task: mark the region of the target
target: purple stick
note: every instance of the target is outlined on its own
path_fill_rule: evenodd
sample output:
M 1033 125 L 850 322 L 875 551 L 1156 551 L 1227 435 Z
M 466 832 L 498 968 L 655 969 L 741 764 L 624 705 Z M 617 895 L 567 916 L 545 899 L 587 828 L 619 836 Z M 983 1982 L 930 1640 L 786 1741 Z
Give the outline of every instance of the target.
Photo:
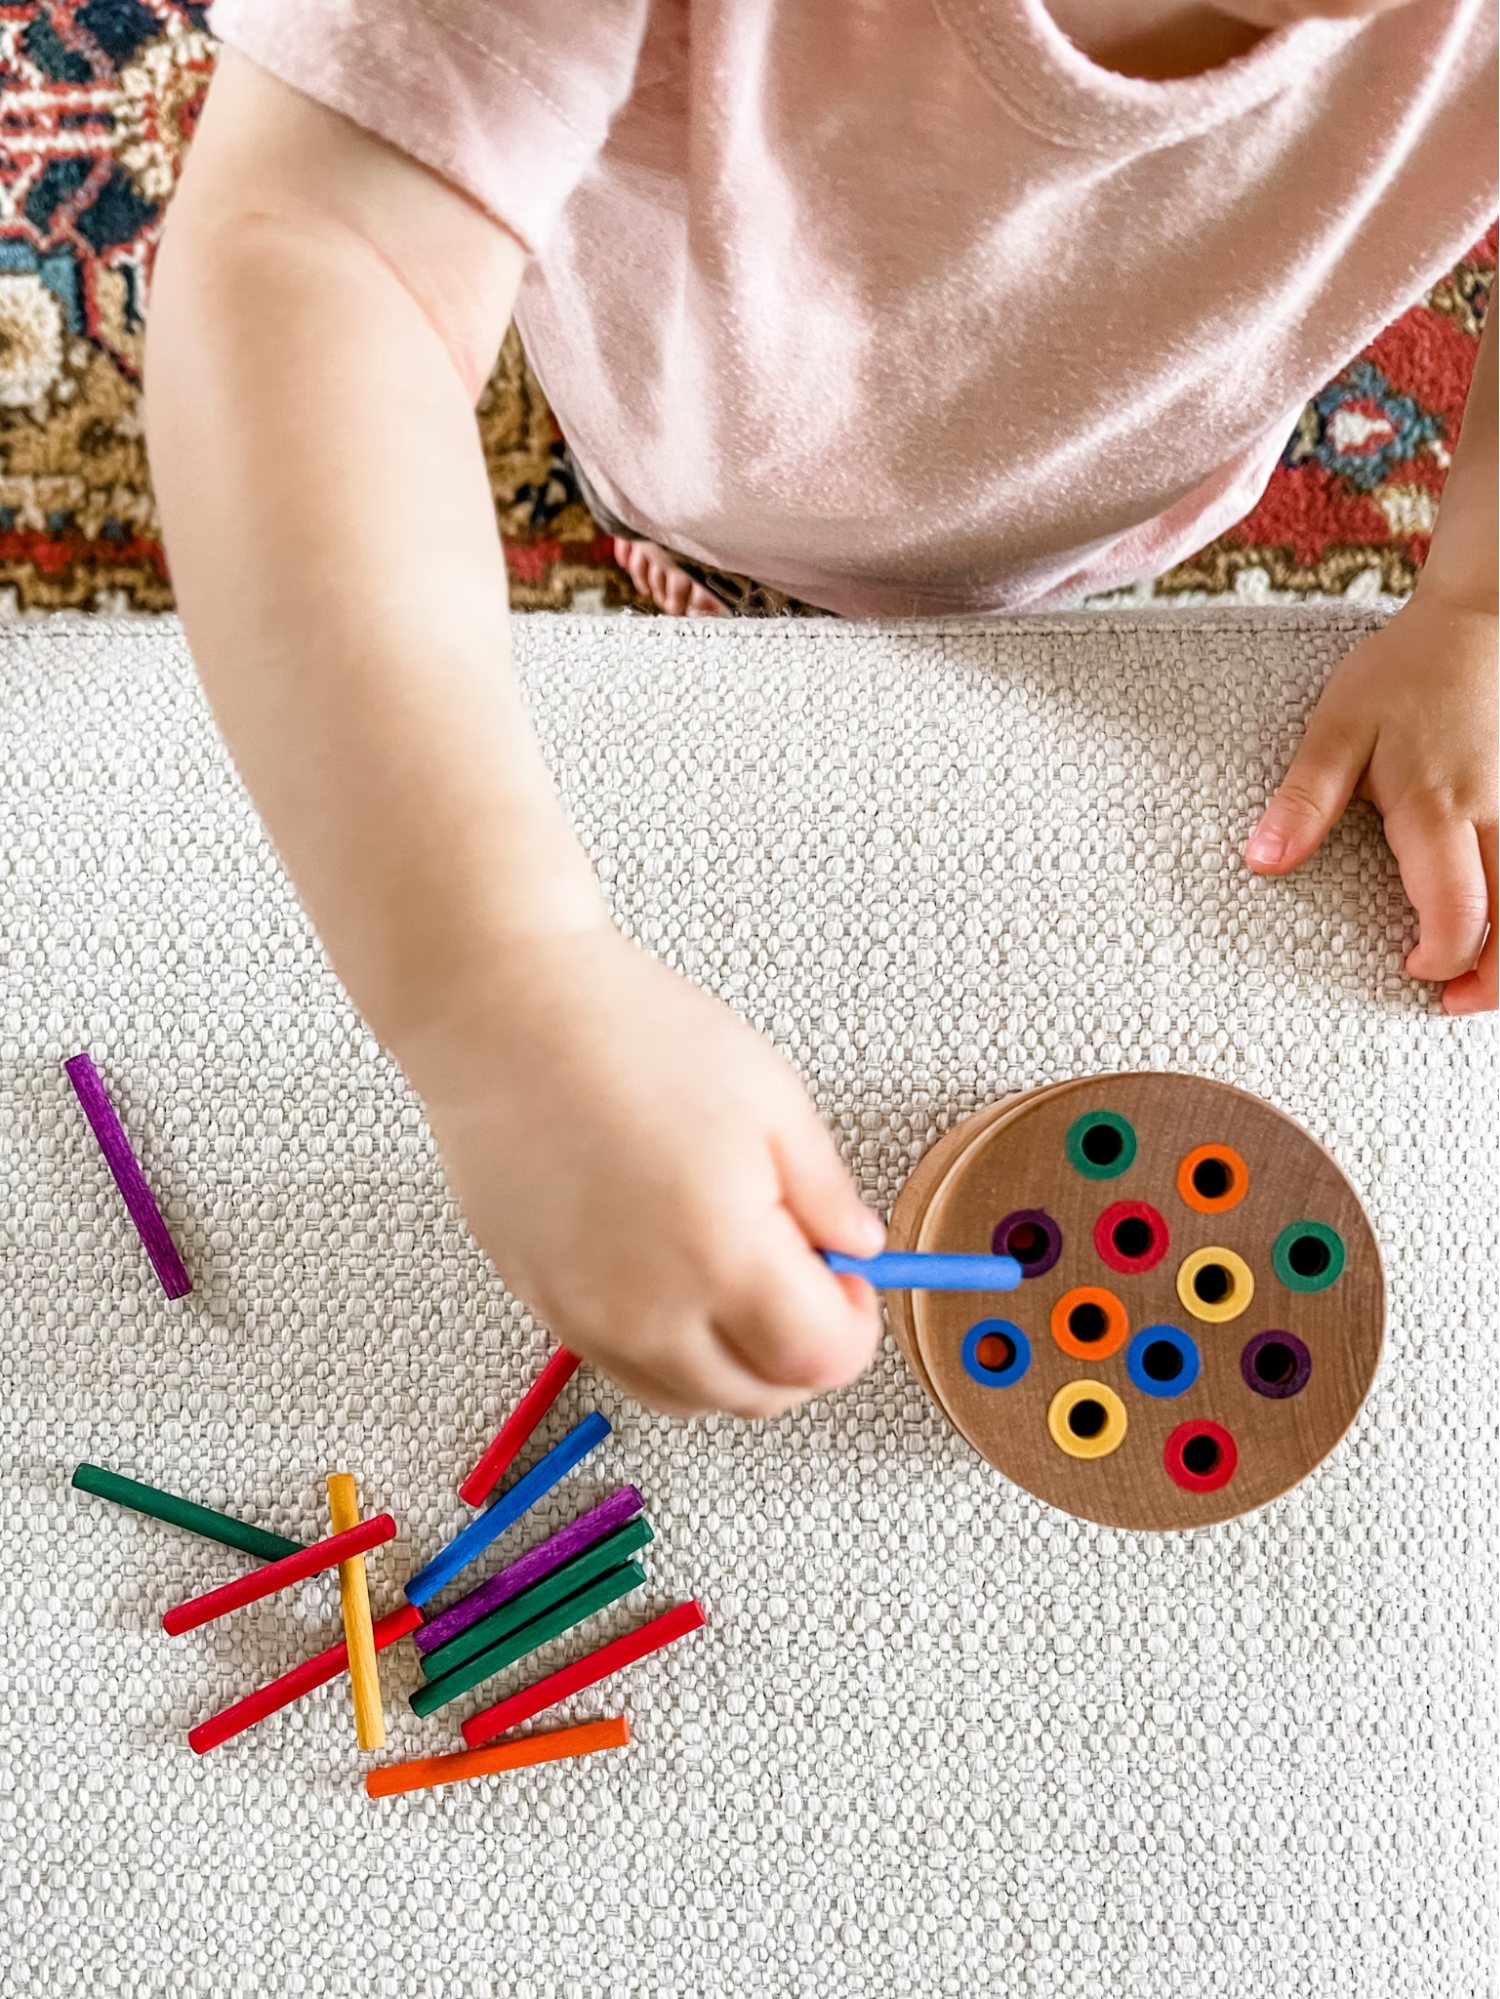
M 413 1633 L 414 1642 L 423 1653 L 438 1647 L 629 1520 L 644 1508 L 642 1494 L 632 1486 L 625 1486 L 501 1570 Z
M 64 1066 L 116 1182 L 157 1275 L 168 1298 L 180 1298 L 193 1288 L 137 1159 L 90 1056 L 82 1052 L 68 1060 Z

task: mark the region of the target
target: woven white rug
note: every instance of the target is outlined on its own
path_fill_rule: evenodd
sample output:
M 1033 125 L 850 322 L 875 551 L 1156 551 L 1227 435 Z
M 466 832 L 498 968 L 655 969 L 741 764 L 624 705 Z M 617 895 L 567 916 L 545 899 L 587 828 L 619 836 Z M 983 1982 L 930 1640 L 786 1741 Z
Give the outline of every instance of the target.
M 311 1540 L 324 1530 L 324 1473 L 345 1466 L 404 1531 L 371 1565 L 376 1608 L 467 1517 L 454 1488 L 548 1349 L 482 1262 L 445 1195 L 417 1108 L 333 982 L 218 746 L 174 625 L 34 627 L 0 637 L 4 697 L 0 1199 L 4 1524 L 3 1995 L 416 1995 L 416 1999 L 919 1998 L 1465 1999 L 1489 1991 L 1494 1939 L 1496 1436 L 1492 1025 L 1446 1023 L 1399 969 L 1412 921 L 1372 815 L 1356 809 L 1314 866 L 1284 885 L 1252 881 L 1235 856 L 1324 675 L 1375 616 L 1345 611 L 1073 617 L 976 629 L 522 619 L 517 638 L 538 721 L 623 923 L 768 1030 L 807 1075 L 872 1200 L 887 1205 L 916 1155 L 959 1113 L 1003 1091 L 1113 1066 L 1187 1068 L 1260 1091 L 1328 1143 L 1366 1200 L 1387 1256 L 1393 1317 L 1384 1367 L 1356 1429 L 1313 1480 L 1257 1518 L 1184 1537 L 1135 1537 L 1073 1522 L 1010 1488 L 947 1431 L 889 1347 L 864 1382 L 770 1428 L 655 1420 L 584 1372 L 544 1434 L 599 1406 L 616 1434 L 542 1513 L 556 1525 L 623 1478 L 639 1482 L 658 1531 L 648 1589 L 597 1636 L 696 1593 L 711 1627 L 563 1713 L 632 1715 L 629 1751 L 374 1805 L 364 1797 L 345 1690 L 331 1688 L 199 1762 L 186 1727 L 339 1633 L 329 1579 L 177 1641 L 158 1629 L 164 1606 L 242 1571 L 243 1558 L 68 1490 L 85 1457 Z M 91 1050 L 160 1193 L 197 1289 L 168 1306 L 140 1252 L 60 1065 Z M 405 1712 L 415 1669 L 386 1655 L 393 1756 L 456 1747 L 454 1726 Z

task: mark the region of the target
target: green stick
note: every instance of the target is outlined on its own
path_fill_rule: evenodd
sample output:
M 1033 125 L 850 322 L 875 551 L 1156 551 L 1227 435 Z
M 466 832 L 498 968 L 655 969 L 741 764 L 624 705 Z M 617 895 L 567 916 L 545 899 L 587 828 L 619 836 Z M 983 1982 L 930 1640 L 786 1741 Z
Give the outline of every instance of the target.
M 88 1463 L 80 1463 L 71 1480 L 74 1487 L 269 1562 L 301 1551 L 303 1545 L 177 1496 L 137 1482 Z
M 622 1597 L 646 1581 L 642 1565 L 632 1562 L 615 1569 L 588 1589 L 572 1597 L 440 1679 L 418 1688 L 409 1701 L 414 1713 L 427 1716 Z
M 553 1604 L 579 1593 L 585 1586 L 614 1569 L 653 1540 L 653 1531 L 644 1517 L 640 1515 L 546 1577 L 422 1658 L 424 1676 L 429 1682 L 442 1677 L 469 1658 L 489 1649 L 511 1632 L 532 1621 Z

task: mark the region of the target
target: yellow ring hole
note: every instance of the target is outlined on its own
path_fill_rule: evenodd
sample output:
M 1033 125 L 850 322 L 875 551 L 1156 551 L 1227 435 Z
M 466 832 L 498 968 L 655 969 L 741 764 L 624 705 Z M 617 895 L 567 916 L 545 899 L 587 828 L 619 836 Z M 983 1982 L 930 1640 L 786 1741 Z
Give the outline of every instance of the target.
M 1101 1382 L 1085 1379 L 1067 1383 L 1052 1396 L 1047 1415 L 1048 1428 L 1054 1442 L 1068 1455 L 1082 1459 L 1098 1459 L 1113 1453 L 1125 1438 L 1128 1415 L 1117 1393 Z M 1074 1419 L 1081 1423 L 1083 1434 L 1072 1427 Z M 1104 1415 L 1101 1423 L 1097 1417 L 1100 1410 Z
M 1248 1265 L 1235 1252 L 1212 1245 L 1195 1251 L 1184 1260 L 1177 1273 L 1176 1287 L 1179 1298 L 1188 1312 L 1200 1320 L 1210 1323 L 1225 1323 L 1239 1317 L 1252 1303 L 1255 1288 L 1254 1277 Z

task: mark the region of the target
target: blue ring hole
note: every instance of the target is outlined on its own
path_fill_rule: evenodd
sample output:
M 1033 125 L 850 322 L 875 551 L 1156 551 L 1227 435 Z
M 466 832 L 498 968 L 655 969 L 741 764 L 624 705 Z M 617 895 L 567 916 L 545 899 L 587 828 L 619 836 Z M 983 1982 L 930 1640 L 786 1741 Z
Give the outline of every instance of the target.
M 1177 1397 L 1193 1386 L 1199 1376 L 1201 1361 L 1196 1342 L 1180 1328 L 1164 1323 L 1142 1328 L 1130 1342 L 1125 1355 L 1128 1378 L 1138 1390 L 1154 1398 L 1169 1399 Z M 1178 1363 L 1174 1371 L 1172 1364 L 1174 1354 Z
M 1013 1385 L 1025 1375 L 1031 1363 L 1031 1347 L 1026 1335 L 1015 1323 L 1003 1319 L 986 1319 L 973 1325 L 964 1338 L 961 1353 L 963 1366 L 972 1379 L 988 1388 L 1005 1388 Z M 1010 1360 L 1000 1367 L 986 1366 L 980 1357 L 980 1348 L 989 1342 L 1002 1343 L 1010 1349 Z M 986 1359 L 993 1356 L 994 1348 L 987 1348 Z

